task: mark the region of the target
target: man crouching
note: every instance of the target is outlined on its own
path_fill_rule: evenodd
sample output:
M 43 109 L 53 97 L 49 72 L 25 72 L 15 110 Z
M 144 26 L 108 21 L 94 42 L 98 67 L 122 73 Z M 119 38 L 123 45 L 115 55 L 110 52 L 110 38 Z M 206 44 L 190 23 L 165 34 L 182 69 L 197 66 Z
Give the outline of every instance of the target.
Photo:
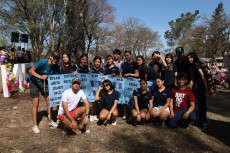
M 90 106 L 88 101 L 86 97 L 84 92 L 80 89 L 81 83 L 81 82 L 80 78 L 74 77 L 71 83 L 72 88 L 67 90 L 63 92 L 62 97 L 62 102 L 60 105 L 58 113 L 58 118 L 64 125 L 67 130 L 78 129 L 82 131 L 84 133 L 88 133 L 91 131 L 87 130 L 86 131 L 86 126 L 88 123 L 88 118 L 89 110 Z M 78 107 L 78 105 L 81 99 L 84 101 L 85 105 L 85 106 Z M 78 127 L 78 125 L 76 121 L 79 118 L 81 118 L 81 122 Z

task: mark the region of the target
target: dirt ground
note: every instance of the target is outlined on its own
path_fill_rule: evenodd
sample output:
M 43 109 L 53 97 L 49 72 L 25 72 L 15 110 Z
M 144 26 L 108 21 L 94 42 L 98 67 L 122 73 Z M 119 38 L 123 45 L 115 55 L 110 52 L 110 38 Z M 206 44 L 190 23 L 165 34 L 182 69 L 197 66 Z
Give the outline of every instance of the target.
M 222 152 L 230 152 L 230 90 L 222 89 L 207 99 L 208 105 L 208 117 L 210 122 L 206 129 L 202 131 L 195 126 L 191 126 L 186 129 L 180 128 L 174 129 L 170 129 L 164 125 L 160 126 L 155 126 L 151 124 L 134 126 L 126 124 L 120 117 L 118 120 L 116 126 L 109 125 L 105 126 L 98 126 L 96 122 L 90 123 L 89 129 L 91 130 L 91 134 L 82 134 L 78 131 L 76 135 L 64 135 L 62 130 L 60 128 L 54 129 L 49 129 L 45 101 L 41 98 L 38 115 L 39 115 L 39 126 L 41 131 L 39 135 L 32 132 L 32 124 L 31 109 L 32 105 L 28 90 L 24 93 L 16 93 L 12 98 L 4 98 L 0 95 L 0 110 L 1 114 L 0 125 L 0 152 L 13 152 L 11 153 L 34 152 L 68 153 L 75 152 L 126 152 L 130 153 L 141 152 Z M 12 108 L 16 105 L 17 109 Z

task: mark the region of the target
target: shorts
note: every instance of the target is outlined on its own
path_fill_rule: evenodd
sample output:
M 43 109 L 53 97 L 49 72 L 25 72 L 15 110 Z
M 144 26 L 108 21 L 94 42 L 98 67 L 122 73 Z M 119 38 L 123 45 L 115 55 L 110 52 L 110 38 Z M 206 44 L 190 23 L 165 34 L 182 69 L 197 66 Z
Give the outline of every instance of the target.
M 44 84 L 40 84 L 34 83 L 30 81 L 30 95 L 32 98 L 36 98 L 39 97 L 39 92 L 44 96 L 45 96 L 49 95 L 48 84 L 45 84 L 45 92 L 44 89 Z
M 70 115 L 74 118 L 74 120 L 78 119 L 76 117 L 76 112 L 78 109 L 78 107 L 74 109 L 75 110 L 70 111 Z M 62 114 L 59 114 L 57 118 L 58 119 L 62 122 L 65 120 L 66 116 L 63 112 Z
M 159 110 L 164 106 L 158 106 L 153 108 L 155 108 L 155 109 Z M 169 112 L 170 115 L 170 111 L 168 106 L 165 110 Z

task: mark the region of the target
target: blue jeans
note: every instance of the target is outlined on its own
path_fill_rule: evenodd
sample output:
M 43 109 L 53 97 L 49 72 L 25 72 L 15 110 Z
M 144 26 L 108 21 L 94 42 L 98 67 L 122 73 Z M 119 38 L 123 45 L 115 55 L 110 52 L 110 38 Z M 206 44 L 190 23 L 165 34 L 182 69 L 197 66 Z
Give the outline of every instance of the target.
M 178 123 L 180 120 L 184 120 L 183 117 L 183 114 L 187 112 L 188 110 L 188 108 L 185 109 L 177 112 L 174 112 L 174 118 L 169 120 L 168 125 L 169 127 L 174 128 L 178 127 Z M 187 119 L 186 121 L 185 119 L 185 121 L 189 122 L 197 120 L 196 119 L 196 115 L 195 111 L 194 111 L 190 113 Z

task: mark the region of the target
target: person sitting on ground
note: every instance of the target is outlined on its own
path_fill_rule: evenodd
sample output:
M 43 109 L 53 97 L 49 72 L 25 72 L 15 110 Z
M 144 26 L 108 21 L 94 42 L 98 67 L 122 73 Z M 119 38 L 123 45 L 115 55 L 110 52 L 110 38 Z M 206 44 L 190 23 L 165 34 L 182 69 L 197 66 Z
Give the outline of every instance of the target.
M 63 123 L 66 128 L 70 130 L 74 129 L 74 130 L 78 129 L 82 131 L 82 132 L 89 133 L 90 131 L 85 129 L 88 123 L 89 110 L 90 106 L 85 94 L 80 88 L 81 84 L 81 82 L 80 78 L 76 77 L 72 79 L 71 86 L 72 88 L 67 90 L 63 92 L 62 97 L 62 102 L 60 105 L 58 112 L 58 119 Z M 83 101 L 85 104 L 85 106 L 78 107 L 80 100 L 84 100 Z M 76 121 L 79 117 L 81 118 L 81 122 L 79 126 L 78 125 Z
M 155 80 L 156 84 L 157 87 L 155 91 L 151 91 L 154 96 L 154 100 L 153 105 L 154 107 L 151 112 L 151 117 L 155 119 L 154 120 L 155 125 L 160 125 L 165 121 L 166 121 L 168 117 L 170 114 L 169 107 L 171 96 L 171 90 L 164 86 L 164 82 L 163 77 L 158 76 Z
M 139 89 L 133 91 L 134 105 L 133 109 L 132 110 L 132 115 L 134 119 L 139 123 L 142 121 L 143 122 L 148 121 L 150 118 L 150 114 L 153 107 L 153 98 L 151 92 L 147 90 L 147 81 L 145 80 L 140 80 L 140 88 L 137 88 Z M 135 120 L 134 122 L 135 125 Z
M 179 122 L 183 124 L 183 126 L 188 126 L 190 122 L 194 122 L 196 120 L 195 105 L 195 97 L 192 91 L 187 89 L 186 82 L 187 84 L 187 75 L 183 73 L 181 73 L 177 75 L 177 87 L 171 89 L 172 93 L 172 96 L 170 104 L 170 113 L 171 111 L 170 118 L 168 125 L 169 127 L 174 128 L 178 127 L 178 124 Z
M 29 79 L 30 81 L 30 95 L 32 98 L 32 113 L 33 123 L 33 127 L 32 129 L 34 133 L 40 133 L 37 122 L 37 115 L 39 103 L 39 91 L 43 95 L 46 101 L 47 107 L 48 117 L 49 121 L 49 125 L 52 127 L 56 127 L 58 126 L 52 119 L 52 115 L 49 103 L 48 80 L 47 82 L 48 75 L 51 75 L 60 74 L 60 68 L 58 64 L 60 57 L 59 52 L 57 51 L 53 51 L 49 59 L 42 59 L 36 62 L 32 68 L 31 67 L 29 71 L 30 75 Z
M 109 80 L 104 80 L 102 84 L 103 85 L 100 85 L 98 90 L 95 96 L 95 99 L 96 101 L 102 99 L 104 102 L 104 106 L 102 110 L 99 115 L 99 119 L 102 124 L 103 122 L 105 126 L 106 125 L 108 121 L 112 121 L 112 125 L 116 125 L 116 118 L 118 117 L 118 113 L 117 106 L 119 99 L 119 92 L 115 90 L 113 85 L 111 81 Z

